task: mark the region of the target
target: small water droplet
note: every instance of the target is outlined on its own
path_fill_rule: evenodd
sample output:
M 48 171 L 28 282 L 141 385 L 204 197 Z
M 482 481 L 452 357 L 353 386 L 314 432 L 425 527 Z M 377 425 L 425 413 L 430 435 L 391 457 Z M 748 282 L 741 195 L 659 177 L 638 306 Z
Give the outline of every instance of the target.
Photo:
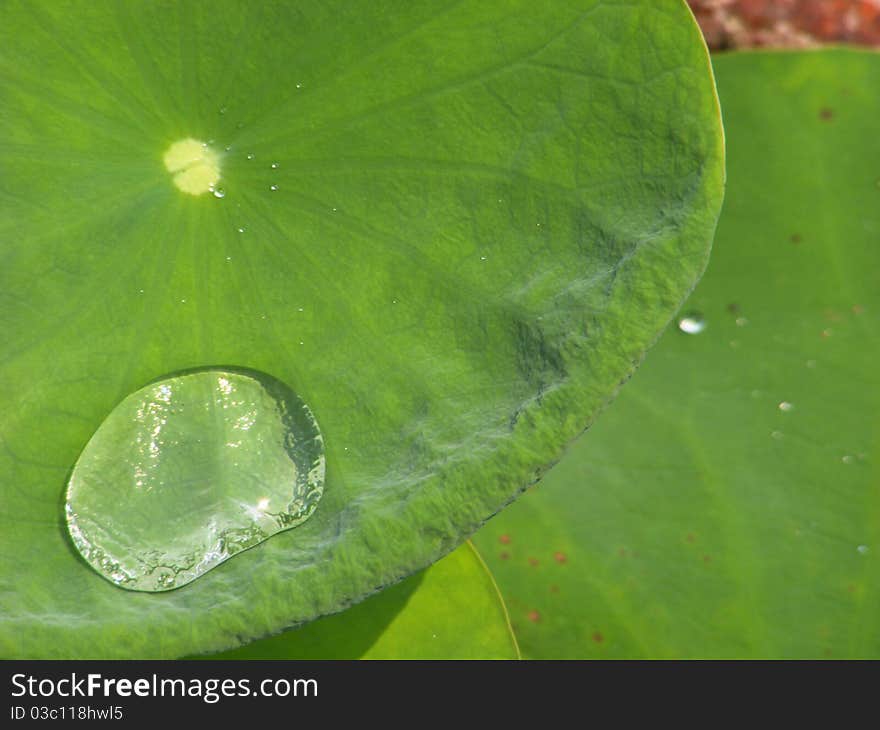
M 75 464 L 68 483 L 65 508 L 69 534 L 78 551 L 99 574 L 125 589 L 154 592 L 182 587 L 234 555 L 306 520 L 314 512 L 323 491 L 325 465 L 322 436 L 310 409 L 285 384 L 261 372 L 226 370 L 203 370 L 168 376 L 134 392 L 113 409 L 91 438 Z
M 279 164 L 278 162 L 274 162 L 269 166 L 273 169 L 277 169 L 279 168 Z
M 227 107 L 225 106 L 221 106 L 218 111 L 218 112 L 220 115 L 224 115 L 227 111 Z
M 736 318 L 735 323 L 738 327 L 744 327 L 749 324 L 749 320 L 746 318 L 741 316 Z
M 278 190 L 278 186 L 275 184 L 273 184 L 269 186 L 269 189 L 272 191 L 276 191 Z
M 482 261 L 486 261 L 487 259 L 487 257 L 485 256 L 481 256 L 480 259 Z
M 246 228 L 242 226 L 237 229 L 239 233 L 243 233 L 245 232 Z
M 862 545 L 858 545 L 856 549 L 858 553 L 864 555 L 869 553 L 870 549 L 867 545 L 863 544 Z
M 852 455 L 847 454 L 841 457 L 841 460 L 843 464 L 849 465 L 853 463 L 854 459 Z
M 302 84 L 300 83 L 298 83 L 295 85 L 297 89 L 298 89 L 302 88 Z
M 246 155 L 246 159 L 249 160 L 253 160 L 255 156 L 254 153 L 249 153 Z
M 214 197 L 219 198 L 224 198 L 226 194 L 224 189 L 220 187 L 214 187 L 212 190 Z
M 681 317 L 678 322 L 678 327 L 680 331 L 686 334 L 698 334 L 702 332 L 706 329 L 707 325 L 706 321 L 702 315 L 694 312 Z
M 776 440 L 780 440 L 784 438 L 784 434 L 782 432 L 778 431 L 772 431 L 771 433 L 771 437 Z
M 227 263 L 228 262 L 232 260 L 232 257 L 231 256 L 227 256 L 226 259 Z
M 778 409 L 783 412 L 791 412 L 794 407 L 792 403 L 787 401 L 783 401 L 778 404 Z

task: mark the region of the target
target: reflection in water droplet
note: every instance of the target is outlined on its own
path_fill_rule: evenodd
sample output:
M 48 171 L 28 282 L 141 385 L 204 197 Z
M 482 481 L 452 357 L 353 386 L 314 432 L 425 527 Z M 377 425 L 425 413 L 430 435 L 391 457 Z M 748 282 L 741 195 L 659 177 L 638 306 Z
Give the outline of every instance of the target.
M 771 437 L 777 440 L 780 440 L 784 438 L 784 434 L 781 432 L 775 430 L 771 432 Z
M 240 227 L 237 229 L 239 233 L 244 233 L 246 229 L 245 227 Z
M 841 457 L 842 464 L 843 463 L 847 465 L 848 465 L 853 463 L 854 459 L 852 455 L 845 455 Z
M 788 412 L 792 411 L 794 407 L 792 403 L 785 401 L 781 401 L 778 405 L 779 410 L 783 412 Z
M 870 550 L 870 548 L 866 545 L 862 544 L 857 547 L 858 554 L 859 553 L 863 555 L 867 554 Z
M 687 334 L 698 334 L 704 331 L 707 325 L 706 321 L 702 315 L 698 313 L 690 313 L 679 319 L 678 324 L 679 330 Z
M 272 191 L 276 191 L 278 190 L 278 186 L 276 184 L 272 184 L 269 189 Z
M 253 160 L 255 156 L 254 155 L 253 153 L 250 153 L 246 155 L 247 160 Z
M 69 534 L 84 559 L 102 576 L 125 589 L 153 592 L 184 586 L 234 555 L 308 519 L 323 493 L 325 467 L 322 436 L 310 410 L 286 385 L 268 375 L 251 371 L 203 370 L 163 378 L 131 394 L 112 411 L 87 444 L 70 475 L 67 491 L 66 511 Z
M 735 321 L 736 325 L 740 327 L 744 327 L 744 326 L 748 325 L 749 322 L 747 318 L 743 317 L 737 317 Z
M 279 168 L 279 164 L 278 162 L 274 162 L 269 166 L 273 169 L 277 169 Z
M 217 198 L 224 198 L 226 193 L 224 189 L 220 187 L 216 187 L 212 188 L 213 195 Z

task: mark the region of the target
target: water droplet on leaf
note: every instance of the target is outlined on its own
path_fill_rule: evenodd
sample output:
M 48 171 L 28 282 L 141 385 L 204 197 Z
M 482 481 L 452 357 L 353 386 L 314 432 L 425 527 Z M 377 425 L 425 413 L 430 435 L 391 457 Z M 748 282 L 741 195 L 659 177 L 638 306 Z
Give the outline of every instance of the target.
M 783 412 L 788 412 L 792 411 L 794 407 L 793 404 L 787 401 L 783 401 L 778 404 L 779 410 Z
M 867 554 L 870 550 L 870 548 L 866 545 L 862 544 L 857 547 L 857 551 L 858 553 L 863 555 Z
M 87 444 L 71 473 L 67 490 L 66 511 L 69 534 L 82 556 L 102 576 L 125 589 L 155 592 L 182 587 L 234 555 L 306 520 L 312 514 L 323 492 L 325 466 L 322 436 L 310 409 L 286 385 L 268 375 L 251 371 L 201 370 L 160 379 L 129 395 L 108 415 Z
M 679 330 L 687 334 L 698 334 L 702 332 L 706 329 L 707 325 L 706 321 L 702 315 L 698 313 L 690 313 L 679 319 L 678 324 Z

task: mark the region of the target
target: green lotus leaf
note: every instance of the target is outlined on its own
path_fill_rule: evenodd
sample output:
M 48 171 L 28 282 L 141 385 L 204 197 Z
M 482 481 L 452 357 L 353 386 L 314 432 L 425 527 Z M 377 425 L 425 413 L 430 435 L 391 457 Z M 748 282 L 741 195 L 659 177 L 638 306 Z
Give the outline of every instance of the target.
M 878 479 L 880 296 L 876 273 L 880 267 L 880 150 L 874 140 L 879 108 L 880 57 L 873 53 L 829 49 L 823 52 L 722 55 L 714 59 L 729 146 L 728 188 L 709 270 L 682 312 L 682 319 L 706 325 L 697 335 L 671 328 L 615 403 L 536 489 L 490 523 L 476 539 L 504 594 L 525 656 L 533 657 L 707 657 L 807 658 L 880 656 L 880 497 Z
M 519 653 L 504 604 L 492 577 L 475 548 L 468 542 L 428 568 L 338 614 L 322 618 L 297 629 L 256 641 L 243 647 L 207 657 L 215 659 L 517 659 Z
M 11 657 L 170 657 L 225 649 L 341 609 L 435 561 L 450 551 L 544 471 L 628 377 L 703 270 L 722 197 L 722 132 L 708 56 L 693 18 L 681 0 L 428 2 L 185 2 L 31 0 L 4 4 L 0 43 L 0 514 L 0 655 Z M 63 495 L 69 472 L 96 429 L 128 395 L 168 374 L 200 368 L 243 368 L 280 380 L 308 406 L 320 425 L 327 462 L 323 497 L 310 519 L 220 564 L 185 587 L 159 594 L 122 591 L 79 559 L 64 525 Z

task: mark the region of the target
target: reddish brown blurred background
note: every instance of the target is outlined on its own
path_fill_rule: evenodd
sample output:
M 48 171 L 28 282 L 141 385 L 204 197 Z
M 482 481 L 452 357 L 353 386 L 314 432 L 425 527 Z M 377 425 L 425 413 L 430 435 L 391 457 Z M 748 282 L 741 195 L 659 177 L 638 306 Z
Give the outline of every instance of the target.
M 721 50 L 746 47 L 778 47 L 801 48 L 832 43 L 844 43 L 880 47 L 880 0 L 688 0 L 701 27 L 709 47 L 714 50 Z

